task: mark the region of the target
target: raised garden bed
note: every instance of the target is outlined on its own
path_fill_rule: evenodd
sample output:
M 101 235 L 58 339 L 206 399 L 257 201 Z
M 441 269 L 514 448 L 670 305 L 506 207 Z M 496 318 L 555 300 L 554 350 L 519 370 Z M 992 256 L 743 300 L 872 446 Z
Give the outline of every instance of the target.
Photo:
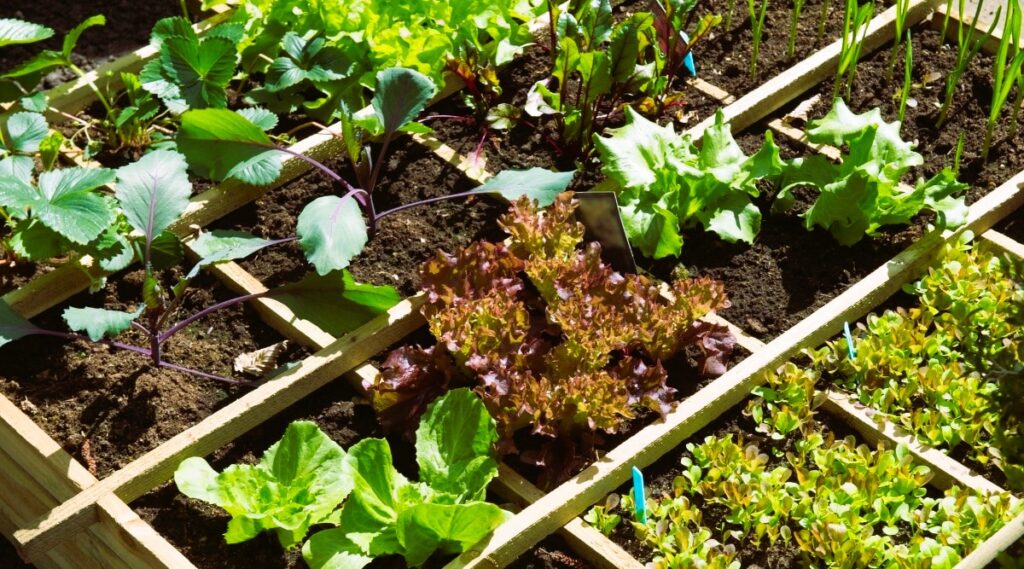
M 294 341 L 300 361 L 271 382 L 212 404 L 219 409 L 183 432 L 142 442 L 147 451 L 136 459 L 120 455 L 91 474 L 74 433 L 56 443 L 29 418 L 44 407 L 0 398 L 0 458 L 13 486 L 3 492 L 5 518 L 0 528 L 17 543 L 21 553 L 41 567 L 157 567 L 224 566 L 226 549 L 213 528 L 225 518 L 182 498 L 166 483 L 179 462 L 187 456 L 211 455 L 218 466 L 255 458 L 293 418 L 312 418 L 346 447 L 357 439 L 377 434 L 370 407 L 362 404 L 358 388 L 375 377 L 386 348 L 421 326 L 422 295 L 414 295 L 352 333 L 337 338 L 272 298 L 262 298 L 241 315 L 251 330 L 258 315 L 275 333 L 262 329 L 259 347 L 277 340 L 277 334 Z M 844 321 L 853 322 L 920 274 L 943 244 L 968 230 L 981 234 L 1024 201 L 1018 186 L 1024 178 L 1008 168 L 1005 173 L 972 178 L 996 189 L 975 191 L 965 227 L 956 231 L 926 232 L 923 219 L 908 229 L 843 250 L 824 232 L 806 233 L 795 218 L 772 218 L 763 202 L 765 229 L 753 250 L 725 245 L 710 236 L 688 235 L 683 262 L 694 275 L 708 274 L 723 281 L 734 303 L 713 322 L 730 321 L 747 358 L 736 357 L 730 370 L 686 398 L 663 419 L 627 432 L 628 437 L 568 481 L 545 493 L 504 464 L 490 489 L 496 500 L 524 508 L 487 539 L 446 566 L 640 567 L 640 563 L 576 517 L 626 480 L 631 466 L 643 467 L 673 453 L 673 449 L 745 399 L 769 369 L 836 334 Z M 384 201 L 429 197 L 476 186 L 506 166 L 572 166 L 553 158 L 525 156 L 520 142 L 539 152 L 544 141 L 504 137 L 484 165 L 470 157 L 479 139 L 473 129 L 439 128 L 438 135 L 403 138 L 395 144 L 395 169 L 386 175 Z M 714 85 L 714 73 L 685 86 L 709 104 L 694 105 L 692 136 L 706 131 L 715 102 L 721 103 L 741 145 L 751 154 L 770 128 L 786 155 L 805 152 L 799 132 L 770 115 L 828 77 L 840 49 L 833 43 L 795 65 L 774 60 L 762 70 L 786 70 L 745 94 L 751 84 Z M 417 290 L 416 266 L 439 246 L 452 252 L 471 240 L 500 236 L 491 222 L 505 207 L 477 197 L 478 203 L 393 217 L 383 226 L 379 253 L 372 250 L 351 268 L 362 281 L 397 285 L 405 297 Z M 307 164 L 291 159 L 273 188 L 256 188 L 228 182 L 195 197 L 185 215 L 171 227 L 183 236 L 193 232 L 189 225 L 254 230 L 267 237 L 284 237 L 303 203 L 336 190 L 303 173 Z M 932 468 L 937 488 L 960 485 L 973 490 L 993 490 L 995 485 L 938 452 L 896 433 L 891 423 L 874 424 L 863 411 L 837 395 L 826 404 L 835 431 L 855 430 L 868 444 L 906 442 L 915 461 Z M 5 294 L 4 301 L 23 316 L 45 315 L 89 284 L 80 271 L 73 266 L 53 270 Z M 247 262 L 219 264 L 210 272 L 236 293 L 250 293 L 301 278 L 306 272 L 292 254 L 276 257 L 266 253 Z M 1024 533 L 1024 521 L 1019 516 L 963 560 L 962 567 L 981 567 Z M 284 555 L 276 544 L 257 540 L 245 554 L 230 553 L 231 560 L 275 566 L 302 566 L 296 555 Z M 329 161 L 341 162 L 341 142 L 329 134 L 318 134 L 295 145 Z M 891 37 L 891 11 L 876 17 L 865 45 L 865 55 Z M 424 238 L 398 258 L 389 258 L 392 242 L 406 242 L 411 235 Z M 915 23 L 928 14 L 927 2 L 914 2 L 909 20 Z M 990 241 L 1018 254 L 1023 247 L 997 234 Z M 583 191 L 601 180 L 590 172 L 573 187 Z M 69 113 L 83 108 L 87 94 L 67 100 Z M 672 268 L 666 263 L 643 267 L 666 278 Z M 110 287 L 131 286 L 131 276 L 112 277 Z M 928 165 L 939 153 L 922 151 Z M 345 373 L 352 388 L 334 380 Z M 768 20 L 776 28 L 782 19 L 777 13 Z M 513 61 L 507 76 L 519 74 Z

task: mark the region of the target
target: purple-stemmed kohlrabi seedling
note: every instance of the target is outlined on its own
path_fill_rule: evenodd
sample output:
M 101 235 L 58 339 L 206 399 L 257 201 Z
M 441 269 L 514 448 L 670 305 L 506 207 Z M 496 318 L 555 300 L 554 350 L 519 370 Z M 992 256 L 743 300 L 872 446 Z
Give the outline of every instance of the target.
M 372 106 L 351 114 L 343 104 L 339 112 L 342 135 L 346 153 L 356 172 L 355 185 L 319 161 L 288 148 L 275 145 L 262 130 L 237 113 L 220 109 L 191 110 L 182 115 L 182 125 L 177 137 L 178 149 L 186 156 L 193 171 L 216 180 L 231 178 L 251 184 L 270 184 L 280 175 L 283 155 L 290 155 L 306 162 L 332 179 L 341 189 L 341 194 L 317 198 L 304 207 L 297 220 L 297 239 L 308 259 L 321 275 L 347 267 L 374 234 L 381 219 L 397 212 L 442 201 L 463 198 L 483 193 L 498 194 L 512 201 L 525 194 L 546 207 L 571 183 L 573 172 L 553 172 L 539 168 L 520 171 L 504 171 L 476 190 L 430 198 L 381 211 L 376 210 L 373 197 L 389 147 L 399 132 L 423 132 L 429 130 L 414 121 L 437 92 L 436 85 L 427 77 L 411 69 L 389 68 L 378 73 Z M 363 141 L 373 136 L 379 137 L 380 145 L 374 159 Z
M 256 384 L 178 365 L 164 359 L 163 345 L 181 330 L 216 311 L 259 298 L 268 297 L 288 298 L 304 306 L 309 313 L 334 312 L 336 317 L 327 321 L 332 333 L 341 333 L 354 328 L 398 302 L 400 296 L 391 288 L 357 284 L 346 270 L 327 275 L 313 275 L 296 283 L 257 293 L 243 295 L 220 302 L 173 322 L 188 287 L 201 268 L 215 263 L 242 258 L 264 248 L 289 242 L 297 238 L 270 240 L 235 231 L 217 231 L 199 234 L 189 245 L 200 258 L 193 268 L 169 287 L 165 286 L 161 271 L 182 261 L 182 243 L 168 229 L 187 208 L 192 189 L 184 156 L 174 151 L 156 149 L 135 163 L 118 169 L 115 196 L 118 208 L 133 231 L 128 235 L 114 235 L 116 254 L 126 257 L 117 264 L 123 267 L 135 259 L 143 261 L 145 272 L 141 304 L 131 312 L 92 307 L 68 307 L 62 315 L 71 331 L 50 330 L 35 325 L 17 314 L 6 304 L 0 303 L 0 346 L 24 336 L 41 335 L 94 342 L 146 356 L 155 367 L 171 369 L 230 384 Z M 141 332 L 146 341 L 142 346 L 112 339 L 133 327 Z M 322 306 L 328 297 L 331 305 L 329 311 Z

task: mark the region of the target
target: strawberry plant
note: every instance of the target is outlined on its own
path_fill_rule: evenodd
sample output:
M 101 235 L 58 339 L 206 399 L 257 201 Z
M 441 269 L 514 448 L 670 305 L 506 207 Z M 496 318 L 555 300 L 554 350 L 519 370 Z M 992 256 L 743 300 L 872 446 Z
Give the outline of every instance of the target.
M 714 125 L 705 130 L 699 149 L 689 136 L 676 134 L 671 125 L 663 127 L 646 119 L 627 107 L 625 127 L 610 129 L 607 137 L 594 136 L 602 164 L 602 170 L 618 193 L 621 213 L 630 242 L 644 254 L 656 258 L 679 254 L 683 243 L 682 231 L 698 224 L 729 242 L 752 242 L 760 230 L 761 212 L 752 200 L 760 194 L 757 184 L 760 180 L 778 178 L 784 167 L 770 131 L 766 131 L 764 145 L 755 155 L 747 157 L 738 145 L 719 110 Z
M 648 500 L 646 523 L 632 522 L 638 537 L 655 550 L 654 567 L 740 567 L 735 560 L 737 545 L 752 542 L 760 546 L 784 543 L 798 551 L 803 564 L 836 567 L 904 567 L 906 560 L 929 559 L 932 567 L 951 567 L 1023 509 L 1010 493 L 984 494 L 954 486 L 936 498 L 924 488 L 932 473 L 927 466 L 914 465 L 909 449 L 902 445 L 890 450 L 859 445 L 852 436 L 839 440 L 815 418 L 817 373 L 788 363 L 776 372 L 766 372 L 760 398 L 748 401 L 747 412 L 752 415 L 761 409 L 764 428 L 788 444 L 763 452 L 758 444 L 745 442 L 743 435 L 709 436 L 700 442 L 687 443 L 681 474 L 674 479 L 671 492 Z M 704 526 L 699 505 L 725 508 L 724 526 L 714 531 Z M 788 428 L 787 408 L 806 419 L 805 427 L 798 430 Z M 790 393 L 786 405 L 765 404 L 765 393 Z M 630 513 L 633 503 L 632 495 L 622 499 L 622 510 Z
M 885 123 L 878 108 L 859 115 L 852 112 L 841 99 L 836 99 L 826 117 L 808 122 L 806 136 L 810 142 L 829 144 L 846 150 L 837 164 L 820 154 L 795 159 L 786 165 L 782 178 L 782 188 L 776 199 L 775 209 L 788 210 L 795 200 L 791 190 L 797 186 L 810 186 L 821 192 L 812 205 L 803 215 L 808 229 L 818 226 L 828 230 L 842 245 L 851 245 L 861 240 L 865 235 L 874 236 L 882 226 L 908 223 L 923 210 L 933 211 L 938 217 L 939 226 L 956 227 L 964 222 L 967 210 L 964 200 L 955 196 L 968 187 L 956 180 L 953 172 L 947 168 L 928 180 L 919 180 L 910 192 L 900 187 L 901 179 L 914 167 L 923 164 L 923 157 L 913 150 L 913 144 L 900 139 L 900 122 Z
M 621 432 L 644 407 L 662 415 L 673 409 L 675 390 L 667 385 L 667 373 L 662 363 L 692 344 L 703 352 L 702 373 L 714 376 L 723 373 L 735 340 L 725 328 L 699 320 L 711 311 L 728 306 L 721 284 L 705 278 L 676 280 L 671 286 L 672 300 L 662 297 L 656 284 L 642 276 L 618 274 L 601 260 L 599 244 L 583 244 L 583 226 L 571 219 L 576 206 L 570 194 L 561 194 L 549 210 L 539 211 L 523 197 L 499 222 L 512 238 L 507 245 L 479 241 L 454 255 L 442 253 L 422 266 L 421 275 L 428 302 L 421 309 L 438 344 L 431 348 L 405 347 L 392 352 L 371 389 L 385 425 L 393 428 L 411 424 L 426 403 L 452 385 L 472 385 L 497 420 L 503 452 L 515 452 L 515 433 L 525 429 L 542 437 L 543 447 L 524 454 L 524 460 L 546 464 L 549 478 L 558 481 L 573 468 L 575 455 L 587 456 L 597 434 Z
M 282 440 L 270 447 L 257 465 L 237 464 L 217 473 L 203 458 L 194 457 L 181 462 L 174 479 L 182 494 L 223 507 L 232 517 L 224 537 L 229 544 L 250 540 L 266 530 L 275 533 L 283 547 L 293 547 L 303 542 L 312 525 L 336 525 L 313 534 L 301 548 L 309 567 L 358 569 L 371 563 L 376 557 L 401 554 L 410 567 L 418 567 L 436 553 L 455 555 L 479 541 L 510 516 L 505 510 L 484 501 L 487 484 L 498 474 L 492 446 L 497 436 L 494 422 L 479 399 L 467 388 L 452 391 L 429 406 L 416 431 L 416 452 L 420 481 L 410 481 L 393 467 L 390 445 L 383 439 L 365 439 L 345 451 L 312 423 L 300 420 L 289 425 Z

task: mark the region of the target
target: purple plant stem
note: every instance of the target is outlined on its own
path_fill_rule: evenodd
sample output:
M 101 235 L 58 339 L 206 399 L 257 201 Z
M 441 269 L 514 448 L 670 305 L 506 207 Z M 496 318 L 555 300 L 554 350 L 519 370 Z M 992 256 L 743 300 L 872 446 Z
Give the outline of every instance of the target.
M 43 335 L 72 340 L 81 340 L 86 342 L 100 344 L 144 355 L 150 357 L 150 350 L 142 347 L 110 340 L 104 340 L 94 341 L 86 336 L 80 334 L 50 330 L 37 327 L 33 333 L 37 335 Z
M 251 381 L 230 379 L 219 375 L 213 374 L 174 364 L 162 360 L 157 363 L 159 367 L 173 370 L 233 385 L 253 386 L 256 382 Z
M 398 206 L 389 210 L 384 211 L 376 215 L 373 221 L 374 223 L 378 220 L 389 215 L 405 210 L 413 208 L 443 201 L 474 196 L 484 195 L 484 192 L 474 191 L 468 191 L 444 196 L 440 196 L 427 199 Z
M 325 173 L 332 179 L 342 185 L 347 191 L 347 195 L 358 194 L 353 197 L 365 208 L 367 208 L 369 199 L 369 193 L 365 190 L 360 189 L 353 186 L 345 179 L 325 165 L 315 159 L 285 147 L 273 145 L 268 145 L 268 147 L 293 156 L 304 161 Z
M 251 300 L 271 295 L 273 291 L 265 291 L 257 293 L 253 293 L 233 298 L 210 306 L 180 321 L 158 335 L 158 342 L 162 344 L 175 334 L 193 322 L 202 318 L 213 312 L 238 304 Z

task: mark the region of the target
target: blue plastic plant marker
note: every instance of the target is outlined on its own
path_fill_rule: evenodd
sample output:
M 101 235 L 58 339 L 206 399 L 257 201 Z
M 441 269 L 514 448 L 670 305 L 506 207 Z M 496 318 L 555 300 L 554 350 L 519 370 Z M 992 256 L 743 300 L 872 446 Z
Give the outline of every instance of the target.
M 639 522 L 646 524 L 647 520 L 646 511 L 646 499 L 644 487 L 644 482 L 642 472 L 636 466 L 632 467 L 633 489 L 636 517 Z
M 686 56 L 684 57 L 683 64 L 690 76 L 695 77 L 697 76 L 694 60 L 692 53 L 692 51 L 688 50 Z M 684 31 L 680 31 L 681 36 L 688 46 L 690 41 L 688 36 Z
M 844 321 L 844 335 L 846 339 L 848 346 L 848 353 L 851 360 L 856 358 L 856 348 L 855 350 L 853 339 L 849 325 L 849 323 Z

